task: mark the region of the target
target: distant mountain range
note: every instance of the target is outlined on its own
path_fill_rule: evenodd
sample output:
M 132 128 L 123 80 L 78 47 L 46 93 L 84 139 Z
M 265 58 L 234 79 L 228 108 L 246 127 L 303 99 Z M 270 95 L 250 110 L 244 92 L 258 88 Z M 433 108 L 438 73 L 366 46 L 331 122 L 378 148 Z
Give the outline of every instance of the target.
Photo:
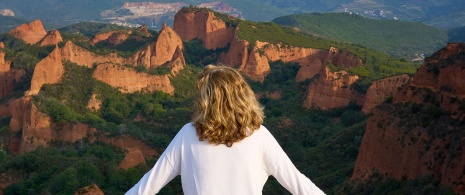
M 0 15 L 2 9 L 9 9 L 18 17 L 29 20 L 42 19 L 46 28 L 54 28 L 76 22 L 89 20 L 98 21 L 120 19 L 124 18 L 129 23 L 143 22 L 149 25 L 158 26 L 165 21 L 172 21 L 175 12 L 183 6 L 194 5 L 202 5 L 221 12 L 228 13 L 240 18 L 257 21 L 269 21 L 277 17 L 287 15 L 314 12 L 347 12 L 375 18 L 411 21 L 416 21 L 440 28 L 453 28 L 465 26 L 465 3 L 461 0 L 444 0 L 440 1 L 430 0 L 419 1 L 415 0 L 394 0 L 390 1 L 382 0 L 314 0 L 310 1 L 294 0 L 227 0 L 214 2 L 210 0 L 166 0 L 162 3 L 152 1 L 142 2 L 134 0 L 103 0 L 97 1 L 87 0 L 75 1 L 47 0 L 43 1 L 27 0 L 18 0 L 14 1 L 0 1 Z M 137 2 L 131 6 L 130 2 Z M 146 4 L 151 4 L 148 9 Z

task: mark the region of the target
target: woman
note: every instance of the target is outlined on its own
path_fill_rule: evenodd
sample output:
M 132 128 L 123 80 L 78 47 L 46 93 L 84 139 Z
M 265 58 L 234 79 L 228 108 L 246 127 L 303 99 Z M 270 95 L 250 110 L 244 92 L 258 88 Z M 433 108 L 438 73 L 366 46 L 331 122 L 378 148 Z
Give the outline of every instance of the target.
M 299 172 L 268 130 L 261 125 L 264 117 L 263 109 L 257 101 L 252 90 L 239 73 L 230 67 L 208 65 L 204 68 L 198 76 L 197 91 L 197 108 L 193 122 L 185 125 L 178 133 L 158 160 L 154 167 L 133 187 L 125 194 L 155 194 L 164 186 L 177 175 L 181 175 L 182 187 L 185 195 L 215 195 L 236 194 L 240 195 L 261 194 L 264 185 L 268 177 L 272 175 L 288 190 L 293 194 L 325 194 L 305 176 Z

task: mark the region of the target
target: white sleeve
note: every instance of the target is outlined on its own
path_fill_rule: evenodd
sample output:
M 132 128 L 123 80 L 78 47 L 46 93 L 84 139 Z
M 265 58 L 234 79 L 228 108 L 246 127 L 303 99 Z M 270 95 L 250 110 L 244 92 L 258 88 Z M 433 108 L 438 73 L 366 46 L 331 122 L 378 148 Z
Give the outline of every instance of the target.
M 178 133 L 160 157 L 157 161 L 153 168 L 142 177 L 141 180 L 128 191 L 124 195 L 152 195 L 157 193 L 170 181 L 175 177 L 180 174 L 180 167 L 181 139 Z
M 274 176 L 280 184 L 293 194 L 304 195 L 319 195 L 325 193 L 317 187 L 311 180 L 304 175 L 297 169 L 283 150 L 279 144 L 269 131 L 265 129 L 266 131 L 263 142 L 263 149 L 264 156 L 265 168 L 269 174 Z

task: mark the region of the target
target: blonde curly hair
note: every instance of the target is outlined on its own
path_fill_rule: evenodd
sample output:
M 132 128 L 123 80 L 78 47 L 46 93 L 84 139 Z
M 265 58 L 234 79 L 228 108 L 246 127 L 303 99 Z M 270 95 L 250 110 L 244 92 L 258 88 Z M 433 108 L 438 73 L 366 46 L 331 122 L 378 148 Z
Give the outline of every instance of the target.
M 196 104 L 197 108 L 194 116 L 193 123 L 196 129 L 200 142 L 206 139 L 213 144 L 224 144 L 230 147 L 235 143 L 252 134 L 254 130 L 258 129 L 263 122 L 264 115 L 263 108 L 259 103 L 256 98 L 253 91 L 243 78 L 239 72 L 232 68 L 224 66 L 220 66 L 208 65 L 199 73 L 197 81 L 197 95 Z

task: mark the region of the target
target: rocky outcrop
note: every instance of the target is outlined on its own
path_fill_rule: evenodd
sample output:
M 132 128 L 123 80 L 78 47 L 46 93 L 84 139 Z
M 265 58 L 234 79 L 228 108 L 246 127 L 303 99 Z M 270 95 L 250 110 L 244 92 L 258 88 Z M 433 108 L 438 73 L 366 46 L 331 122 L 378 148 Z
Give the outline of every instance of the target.
M 38 146 L 47 146 L 50 141 L 58 141 L 75 142 L 96 133 L 96 129 L 85 124 L 78 123 L 76 124 L 70 124 L 59 126 L 53 126 L 51 118 L 47 115 L 39 111 L 36 106 L 32 102 L 30 95 L 17 100 L 13 104 L 12 118 L 10 122 L 10 127 L 13 132 L 17 132 L 21 130 L 21 140 L 18 153 L 22 154 L 23 153 L 35 150 Z
M 365 99 L 362 111 L 367 114 L 376 106 L 380 104 L 385 101 L 387 97 L 392 97 L 396 95 L 400 87 L 410 82 L 412 78 L 406 74 L 399 75 L 390 77 L 382 79 L 372 82 L 365 95 Z
M 328 67 L 325 67 L 320 73 L 318 77 L 310 85 L 304 102 L 304 106 L 308 108 L 313 107 L 317 107 L 324 110 L 334 108 L 347 106 L 350 102 L 358 99 L 356 94 L 351 91 L 350 87 L 359 77 L 355 75 L 350 75 L 344 70 L 336 72 L 332 72 Z
M 98 80 L 99 80 L 108 84 L 113 87 L 118 88 L 121 92 L 126 93 L 132 93 L 138 91 L 144 91 L 153 92 L 157 90 L 165 92 L 169 94 L 174 94 L 174 88 L 171 84 L 168 76 L 164 75 L 150 75 L 146 73 L 137 73 L 134 69 L 108 63 L 105 64 L 101 64 L 97 66 L 92 76 Z
M 5 53 L 2 49 L 4 48 L 4 46 L 3 42 L 0 42 L 0 72 L 6 72 L 10 70 L 10 65 L 11 63 L 9 61 L 5 60 Z
M 177 47 L 170 62 L 171 63 L 168 63 L 167 67 L 171 69 L 171 74 L 174 75 L 175 75 L 180 71 L 184 69 L 184 67 L 186 64 L 183 54 L 182 49 L 179 47 Z
M 38 94 L 43 84 L 51 84 L 58 83 L 61 79 L 64 73 L 64 67 L 62 62 L 61 52 L 57 45 L 54 50 L 45 58 L 40 61 L 36 66 L 31 80 L 31 86 L 30 90 L 25 94 L 30 95 L 34 95 Z
M 104 195 L 103 191 L 95 184 L 91 184 L 91 185 L 85 187 L 77 191 L 74 195 Z
M 146 37 L 151 37 L 152 35 L 148 29 L 147 24 L 146 26 L 145 24 L 141 26 L 136 29 L 136 33 L 137 31 L 140 35 L 141 34 Z
M 262 54 L 259 52 L 257 47 L 256 47 L 249 53 L 247 61 L 244 65 L 241 65 L 238 69 L 238 71 L 242 72 L 247 75 L 247 76 L 253 80 L 263 82 L 266 75 L 270 72 L 270 68 L 267 57 Z
M 121 64 L 121 65 L 128 64 L 134 64 L 133 59 L 126 59 L 117 55 L 116 53 L 111 53 L 107 55 L 100 55 L 96 54 L 76 45 L 70 41 L 67 41 L 61 49 L 62 60 L 68 60 L 71 62 L 91 68 L 92 68 L 94 64 L 108 63 Z
M 263 62 L 260 66 L 265 70 L 268 65 L 264 61 L 275 61 L 280 60 L 284 62 L 294 62 L 299 63 L 300 67 L 296 77 L 296 81 L 300 82 L 313 77 L 323 69 L 323 67 L 330 63 L 334 66 L 348 68 L 362 66 L 363 64 L 360 58 L 348 52 L 339 50 L 333 47 L 327 50 L 323 49 L 305 48 L 279 44 L 273 44 L 257 41 L 254 43 L 255 47 L 250 53 L 248 49 L 250 44 L 249 42 L 238 37 L 236 37 L 231 43 L 230 50 L 220 56 L 218 63 L 227 65 L 233 67 L 237 67 L 248 66 L 249 59 L 252 54 L 258 52 L 262 58 L 264 58 Z M 246 75 L 258 81 L 266 76 L 266 74 L 259 75 L 248 75 L 246 72 Z M 265 71 L 261 73 L 268 73 Z
M 0 72 L 0 98 L 2 98 L 6 96 L 11 94 L 14 90 L 16 85 L 22 81 L 25 74 L 25 70 L 21 69 L 13 69 L 7 72 Z
M 172 59 L 175 52 L 178 47 L 181 49 L 183 47 L 181 38 L 177 35 L 175 31 L 169 27 L 164 23 L 162 28 L 156 41 L 152 43 L 144 49 L 138 52 L 135 56 L 135 60 L 137 65 L 144 65 L 151 69 L 158 67 L 168 62 Z
M 55 45 L 63 41 L 61 35 L 58 30 L 51 30 L 53 31 L 49 31 L 45 37 L 40 41 L 38 43 L 39 46 Z
M 94 38 L 89 42 L 93 45 L 94 45 L 99 42 L 103 41 L 107 41 L 110 44 L 114 46 L 118 45 L 122 43 L 129 38 L 129 37 L 132 33 L 132 31 L 126 30 L 118 30 L 116 31 L 107 31 L 109 32 L 100 33 L 94 36 Z
M 121 163 L 119 164 L 118 168 L 127 170 L 128 169 L 136 166 L 141 163 L 144 164 L 146 163 L 145 160 L 143 153 L 137 148 L 127 148 L 127 152 L 125 157 Z
M 458 193 L 462 193 L 465 189 L 465 179 L 464 175 L 465 169 L 465 156 L 463 138 L 463 134 L 465 115 L 463 108 L 465 100 L 465 89 L 463 84 L 465 76 L 465 43 L 451 43 L 444 48 L 427 58 L 410 83 L 401 87 L 390 102 L 386 102 L 375 108 L 367 123 L 365 134 L 362 141 L 352 177 L 353 181 L 362 181 L 368 178 L 376 172 L 400 180 L 413 179 L 426 174 L 432 174 L 440 183 L 448 186 Z
M 173 28 L 179 35 L 183 41 L 189 41 L 195 38 L 201 39 L 206 49 L 213 49 L 226 47 L 233 39 L 235 28 L 227 24 L 219 18 L 212 12 L 201 10 L 195 11 L 196 8 L 184 8 L 179 11 L 175 15 Z
M 44 38 L 44 37 L 47 33 L 44 28 L 41 21 L 39 20 L 35 20 L 28 24 L 23 24 L 11 30 L 9 33 L 15 37 L 19 39 L 23 40 L 27 43 L 31 44 L 35 44 Z
M 12 10 L 8 9 L 1 9 L 0 11 L 0 15 L 5 16 L 15 16 L 14 12 Z

